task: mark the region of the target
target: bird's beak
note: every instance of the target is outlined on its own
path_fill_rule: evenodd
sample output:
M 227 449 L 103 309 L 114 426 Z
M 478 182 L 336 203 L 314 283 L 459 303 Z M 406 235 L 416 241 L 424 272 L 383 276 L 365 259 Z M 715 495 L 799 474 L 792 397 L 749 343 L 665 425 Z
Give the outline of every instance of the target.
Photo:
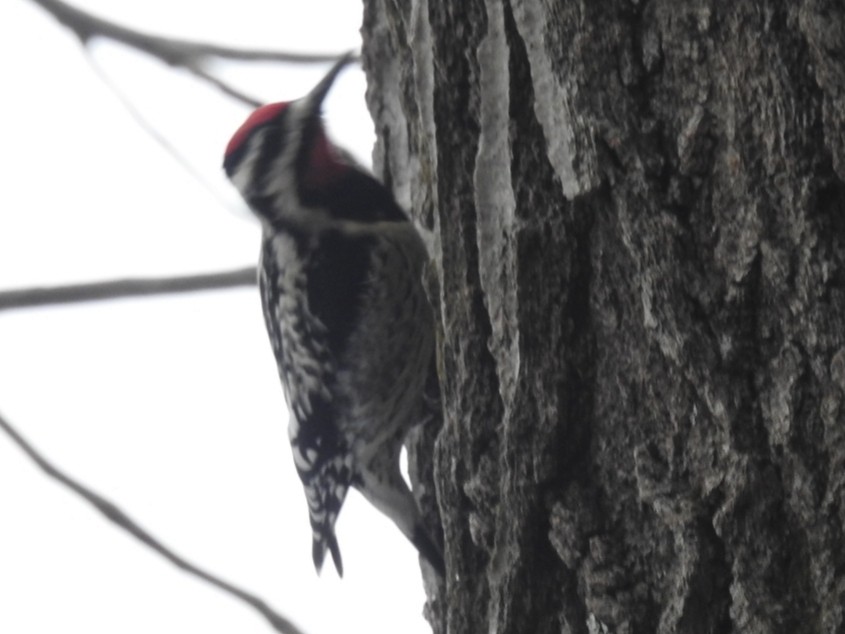
M 336 78 L 344 67 L 358 58 L 353 52 L 349 52 L 340 58 L 333 66 L 324 77 L 310 92 L 303 100 L 307 103 L 307 110 L 315 115 L 319 114 L 322 103 Z

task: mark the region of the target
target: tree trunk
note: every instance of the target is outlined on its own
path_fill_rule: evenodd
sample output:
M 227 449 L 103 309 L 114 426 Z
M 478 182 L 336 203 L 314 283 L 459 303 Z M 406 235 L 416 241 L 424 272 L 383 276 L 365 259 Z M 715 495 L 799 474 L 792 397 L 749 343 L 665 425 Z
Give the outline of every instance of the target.
M 845 35 L 845 6 L 840 0 L 754 1 L 413 0 L 366 0 L 364 59 L 369 79 L 369 102 L 379 137 L 375 164 L 416 219 L 434 233 L 432 300 L 439 313 L 439 368 L 445 420 L 432 450 L 433 429 L 425 429 L 412 452 L 414 477 L 433 522 L 439 507 L 448 571 L 445 584 L 427 578 L 428 612 L 435 633 L 845 632 Z

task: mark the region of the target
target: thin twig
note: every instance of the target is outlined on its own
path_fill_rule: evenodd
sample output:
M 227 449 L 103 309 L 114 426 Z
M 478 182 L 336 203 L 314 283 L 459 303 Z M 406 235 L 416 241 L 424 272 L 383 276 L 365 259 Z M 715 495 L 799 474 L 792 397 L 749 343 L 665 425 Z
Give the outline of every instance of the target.
M 85 48 L 94 37 L 102 37 L 116 41 L 142 51 L 170 65 L 184 68 L 199 78 L 209 82 L 227 95 L 252 107 L 257 107 L 262 103 L 239 90 L 210 73 L 204 65 L 213 58 L 243 61 L 262 61 L 300 63 L 322 63 L 336 61 L 341 55 L 324 53 L 308 54 L 257 49 L 252 50 L 227 47 L 207 43 L 156 36 L 134 30 L 100 18 L 58 0 L 31 0 L 47 11 L 76 35 Z
M 184 169 L 187 174 L 192 178 L 211 196 L 224 208 L 236 214 L 241 210 L 235 210 L 190 161 L 161 133 L 144 116 L 131 100 L 101 67 L 87 49 L 85 49 L 85 57 L 94 73 L 112 93 L 126 110 L 138 126 L 147 134 Z M 237 95 L 242 100 L 250 104 L 250 99 L 244 95 Z M 209 76 L 208 81 L 214 82 L 215 78 Z M 221 85 L 221 89 L 225 91 L 226 87 Z
M 41 306 L 132 297 L 223 289 L 241 286 L 251 286 L 256 284 L 257 274 L 255 267 L 247 267 L 224 272 L 163 278 L 144 278 L 126 279 L 51 287 L 39 287 L 7 291 L 0 291 L 0 311 Z
M 90 503 L 108 519 L 182 570 L 193 575 L 248 604 L 264 616 L 276 631 L 282 634 L 303 634 L 302 630 L 268 606 L 262 599 L 235 586 L 205 571 L 191 563 L 164 545 L 157 539 L 141 527 L 113 503 L 70 477 L 54 466 L 27 441 L 18 432 L 4 417 L 0 414 L 0 428 L 11 438 L 14 443 L 32 459 L 45 474 L 59 482 Z
M 257 108 L 265 103 L 250 96 L 227 83 L 207 71 L 199 65 L 190 65 L 190 70 L 195 76 L 206 81 L 218 89 L 226 95 L 253 108 Z

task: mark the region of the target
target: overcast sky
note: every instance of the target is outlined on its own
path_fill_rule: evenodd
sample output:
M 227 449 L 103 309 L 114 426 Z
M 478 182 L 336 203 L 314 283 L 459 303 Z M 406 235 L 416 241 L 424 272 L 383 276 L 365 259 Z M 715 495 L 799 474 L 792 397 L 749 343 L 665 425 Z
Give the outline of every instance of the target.
M 428 632 L 421 615 L 424 599 L 415 551 L 392 524 L 352 491 L 339 520 L 338 534 L 346 575 L 340 582 L 329 564 L 318 578 L 311 563 L 311 538 L 304 495 L 293 467 L 286 433 L 287 415 L 254 288 L 232 291 L 0 313 L 0 411 L 56 464 L 115 502 L 159 538 L 192 561 L 256 593 L 311 634 L 335 632 Z M 48 15 L 26 0 L 0 2 L 0 56 L 3 72 L 0 241 L 0 289 L 141 275 L 166 275 L 232 268 L 256 263 L 260 232 L 220 173 L 222 147 L 249 111 L 207 86 L 136 53 L 111 44 L 93 46 L 95 64 L 202 176 L 204 184 L 191 177 L 139 124 L 93 70 L 75 39 Z M 248 608 L 184 574 L 106 522 L 93 509 L 45 477 L 0 434 L 0 631 L 18 634 L 50 632 L 268 632 L 270 627 Z M 75 0 L 74 5 L 135 28 L 161 34 L 241 46 L 304 51 L 343 51 L 358 47 L 361 6 L 356 2 L 257 0 L 211 3 L 194 0 Z M 329 129 L 364 161 L 369 159 L 373 131 L 364 104 L 364 79 L 358 68 L 344 73 L 326 106 Z M 294 98 L 306 92 L 326 68 L 234 65 L 217 68 L 226 78 L 264 101 Z

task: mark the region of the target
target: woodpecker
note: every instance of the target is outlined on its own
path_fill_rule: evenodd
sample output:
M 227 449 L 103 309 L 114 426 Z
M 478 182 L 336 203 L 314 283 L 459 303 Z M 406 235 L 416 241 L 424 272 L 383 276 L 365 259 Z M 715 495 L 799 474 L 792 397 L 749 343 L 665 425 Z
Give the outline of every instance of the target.
M 407 432 L 421 417 L 424 389 L 434 354 L 433 316 L 421 282 L 427 253 L 421 238 L 388 189 L 328 140 L 321 118 L 321 104 L 341 69 L 353 59 L 350 54 L 339 60 L 309 94 L 299 100 L 264 105 L 253 112 L 232 137 L 226 149 L 222 167 L 262 225 L 259 285 L 265 322 L 290 413 L 289 434 L 295 465 L 305 490 L 313 535 L 312 557 L 318 574 L 328 549 L 340 577 L 344 571 L 334 526 L 350 485 L 358 489 L 370 503 L 390 518 L 442 577 L 445 568 L 441 551 L 423 527 L 420 512 L 399 468 L 399 455 Z

